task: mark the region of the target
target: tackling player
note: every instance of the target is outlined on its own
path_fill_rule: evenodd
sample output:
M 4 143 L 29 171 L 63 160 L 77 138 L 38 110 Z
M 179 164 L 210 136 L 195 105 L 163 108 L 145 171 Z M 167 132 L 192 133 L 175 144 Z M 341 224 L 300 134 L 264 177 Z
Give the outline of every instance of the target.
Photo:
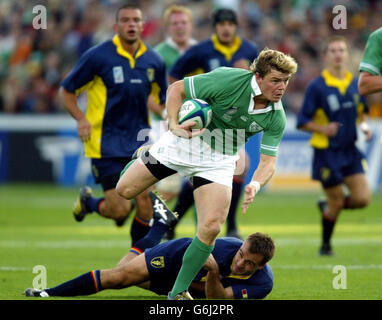
M 117 34 L 112 39 L 94 47 L 86 52 L 62 84 L 62 91 L 65 108 L 77 122 L 78 134 L 84 145 L 85 156 L 91 159 L 92 172 L 96 182 L 102 185 L 105 197 L 97 198 L 93 197 L 90 187 L 82 188 L 73 212 L 76 221 L 82 221 L 86 214 L 96 212 L 106 218 L 114 219 L 119 227 L 123 224 L 132 208 L 132 202 L 125 199 L 118 195 L 115 189 L 121 171 L 130 160 L 132 155 L 137 148 L 145 142 L 138 139 L 138 133 L 149 129 L 147 100 L 154 86 L 159 97 L 158 104 L 151 105 L 152 109 L 161 114 L 164 108 L 165 95 L 167 88 L 167 82 L 164 62 L 153 50 L 149 48 L 141 41 L 140 36 L 143 29 L 142 12 L 136 5 L 124 5 L 117 10 L 114 30 Z M 148 222 L 152 216 L 152 211 L 147 191 L 135 197 L 137 212 L 131 228 L 131 232 L 133 243 L 144 236 L 149 230 Z M 86 89 L 88 93 L 88 104 L 85 115 L 77 105 L 76 96 Z
M 205 74 L 185 78 L 172 84 L 167 91 L 166 106 L 168 114 L 169 130 L 138 159 L 128 165 L 117 185 L 117 192 L 127 199 L 131 199 L 160 180 L 177 172 L 182 176 L 191 177 L 193 183 L 195 203 L 197 212 L 197 233 L 185 252 L 182 265 L 172 290 L 169 294 L 169 299 L 180 299 L 189 298 L 188 287 L 214 248 L 215 241 L 227 216 L 231 200 L 232 182 L 239 150 L 252 135 L 263 132 L 260 150 L 260 161 L 251 181 L 245 188 L 244 198 L 242 206 L 244 214 L 258 192 L 271 178 L 275 170 L 277 152 L 285 127 L 286 118 L 281 99 L 288 85 L 290 79 L 297 69 L 297 64 L 294 59 L 276 50 L 264 49 L 252 64 L 250 70 L 222 67 Z M 197 98 L 207 101 L 212 109 L 213 115 L 208 130 L 192 130 L 193 123 L 178 125 L 178 115 L 182 102 L 186 98 Z
M 187 50 L 175 63 L 170 71 L 170 83 L 181 79 L 191 74 L 208 72 L 222 66 L 233 67 L 239 67 L 245 69 L 249 69 L 250 63 L 257 57 L 258 53 L 257 47 L 253 44 L 242 38 L 237 35 L 238 23 L 237 16 L 233 10 L 229 9 L 219 9 L 214 12 L 212 16 L 212 24 L 215 32 L 210 39 L 203 41 Z M 249 158 L 244 150 L 239 150 L 240 157 L 238 161 L 232 187 L 232 198 L 227 220 L 227 236 L 232 236 L 240 238 L 236 223 L 236 214 L 237 208 L 243 187 L 243 183 L 249 166 Z M 192 187 L 189 183 L 185 182 L 179 195 L 174 211 L 178 212 L 180 218 L 186 213 L 193 203 L 192 192 Z M 169 238 L 174 238 L 174 231 L 170 231 Z
M 312 172 L 313 179 L 320 181 L 327 199 L 318 203 L 322 216 L 322 244 L 319 251 L 319 255 L 332 255 L 331 239 L 335 224 L 342 209 L 365 208 L 370 200 L 370 192 L 365 174 L 366 162 L 364 155 L 357 148 L 355 144 L 357 138 L 356 125 L 358 119 L 365 124 L 367 108 L 366 102 L 359 94 L 357 86 L 357 79 L 345 68 L 349 55 L 346 39 L 340 36 L 333 36 L 327 40 L 324 49 L 324 55 L 326 67 L 319 76 L 310 83 L 306 89 L 304 101 L 298 115 L 297 127 L 302 130 L 312 132 L 311 144 L 314 149 Z M 369 140 L 372 134 L 368 127 L 362 127 Z M 347 187 L 350 195 L 345 195 L 343 186 Z
M 261 233 L 254 233 L 244 241 L 233 238 L 217 238 L 215 247 L 203 267 L 193 279 L 190 290 L 194 297 L 212 299 L 264 299 L 271 291 L 273 287 L 273 273 L 271 268 L 267 263 L 274 256 L 275 246 L 273 240 L 268 236 Z M 149 248 L 142 254 L 132 256 L 114 269 L 94 270 L 52 288 L 41 290 L 31 288 L 25 289 L 25 295 L 32 297 L 44 297 L 90 295 L 106 289 L 119 289 L 136 286 L 152 291 L 159 295 L 166 295 L 172 287 L 182 262 L 183 255 L 192 240 L 191 238 L 181 238 L 165 242 Z

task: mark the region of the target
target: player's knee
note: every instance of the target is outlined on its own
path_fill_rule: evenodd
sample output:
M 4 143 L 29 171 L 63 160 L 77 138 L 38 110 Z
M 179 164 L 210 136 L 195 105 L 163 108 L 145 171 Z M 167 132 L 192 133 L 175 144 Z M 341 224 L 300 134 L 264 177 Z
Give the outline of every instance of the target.
M 359 197 L 353 199 L 353 206 L 357 208 L 364 208 L 368 206 L 370 202 L 370 196 L 368 195 L 363 195 Z
M 129 200 L 135 197 L 135 193 L 133 189 L 127 184 L 125 183 L 120 179 L 117 184 L 116 187 L 116 192 L 122 197 Z
M 202 234 L 203 233 L 207 239 L 205 240 L 211 241 L 215 239 L 217 237 L 221 230 L 221 222 L 217 219 L 210 219 L 205 222 L 203 226 L 200 226 L 200 230 Z

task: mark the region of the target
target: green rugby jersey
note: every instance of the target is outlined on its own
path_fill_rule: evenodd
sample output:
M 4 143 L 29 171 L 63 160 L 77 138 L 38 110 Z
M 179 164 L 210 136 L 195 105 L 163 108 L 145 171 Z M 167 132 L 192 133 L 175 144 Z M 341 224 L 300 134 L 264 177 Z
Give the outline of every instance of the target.
M 269 103 L 267 107 L 262 109 L 254 109 L 254 97 L 260 95 L 261 91 L 252 72 L 238 68 L 220 67 L 208 73 L 185 78 L 184 82 L 186 98 L 190 99 L 202 99 L 209 103 L 212 109 L 212 120 L 208 128 L 207 134 L 203 134 L 203 140 L 209 143 L 213 149 L 217 150 L 225 154 L 236 154 L 238 150 L 248 141 L 249 137 L 260 132 L 263 132 L 260 149 L 261 153 L 273 156 L 277 156 L 277 150 L 282 138 L 286 123 L 286 116 L 281 101 L 273 103 Z
M 359 71 L 365 71 L 373 75 L 377 75 L 382 76 L 382 27 L 370 34 L 365 49 L 362 59 L 360 64 Z

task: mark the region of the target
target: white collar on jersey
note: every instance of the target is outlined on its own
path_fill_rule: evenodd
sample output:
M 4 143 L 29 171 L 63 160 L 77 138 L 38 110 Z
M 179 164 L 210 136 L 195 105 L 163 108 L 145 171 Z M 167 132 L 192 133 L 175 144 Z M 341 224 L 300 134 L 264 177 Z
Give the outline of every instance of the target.
M 173 41 L 171 37 L 167 37 L 165 41 L 168 45 L 175 49 L 181 54 L 183 54 L 185 50 L 180 50 L 177 44 Z M 189 47 L 193 46 L 193 45 L 197 44 L 197 40 L 196 40 L 192 38 L 189 41 Z

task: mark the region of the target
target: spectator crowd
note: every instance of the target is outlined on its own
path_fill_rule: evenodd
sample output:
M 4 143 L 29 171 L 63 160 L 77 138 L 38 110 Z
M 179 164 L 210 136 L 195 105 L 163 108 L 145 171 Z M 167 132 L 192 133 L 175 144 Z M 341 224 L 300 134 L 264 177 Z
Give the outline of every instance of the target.
M 21 113 L 59 113 L 64 111 L 57 92 L 61 81 L 87 49 L 114 36 L 112 26 L 115 20 L 115 10 L 126 1 L 110 0 L 0 0 L 0 113 L 16 114 Z M 351 62 L 348 67 L 354 74 L 358 74 L 358 68 L 367 38 L 370 33 L 381 26 L 382 1 L 374 0 L 365 0 L 361 1 L 349 0 L 338 1 L 328 0 L 319 1 L 313 0 L 212 0 L 208 1 L 188 0 L 171 1 L 140 0 L 145 19 L 145 27 L 142 36 L 147 44 L 154 46 L 166 37 L 166 32 L 162 18 L 165 8 L 174 2 L 188 6 L 193 11 L 194 32 L 193 37 L 198 40 L 206 39 L 212 33 L 210 14 L 216 7 L 230 7 L 239 14 L 239 34 L 248 40 L 256 43 L 260 50 L 266 46 L 292 55 L 299 64 L 298 72 L 290 84 L 284 103 L 287 112 L 296 113 L 301 105 L 305 87 L 322 69 L 320 56 L 322 43 L 330 35 L 337 34 L 345 36 L 349 44 L 351 55 Z M 32 22 L 36 15 L 32 9 L 37 5 L 43 5 L 47 10 L 47 29 L 35 29 Z M 335 30 L 333 23 L 336 14 L 332 10 L 337 4 L 346 7 L 346 29 Z M 380 93 L 369 96 L 370 115 L 376 117 L 382 116 L 382 99 Z

